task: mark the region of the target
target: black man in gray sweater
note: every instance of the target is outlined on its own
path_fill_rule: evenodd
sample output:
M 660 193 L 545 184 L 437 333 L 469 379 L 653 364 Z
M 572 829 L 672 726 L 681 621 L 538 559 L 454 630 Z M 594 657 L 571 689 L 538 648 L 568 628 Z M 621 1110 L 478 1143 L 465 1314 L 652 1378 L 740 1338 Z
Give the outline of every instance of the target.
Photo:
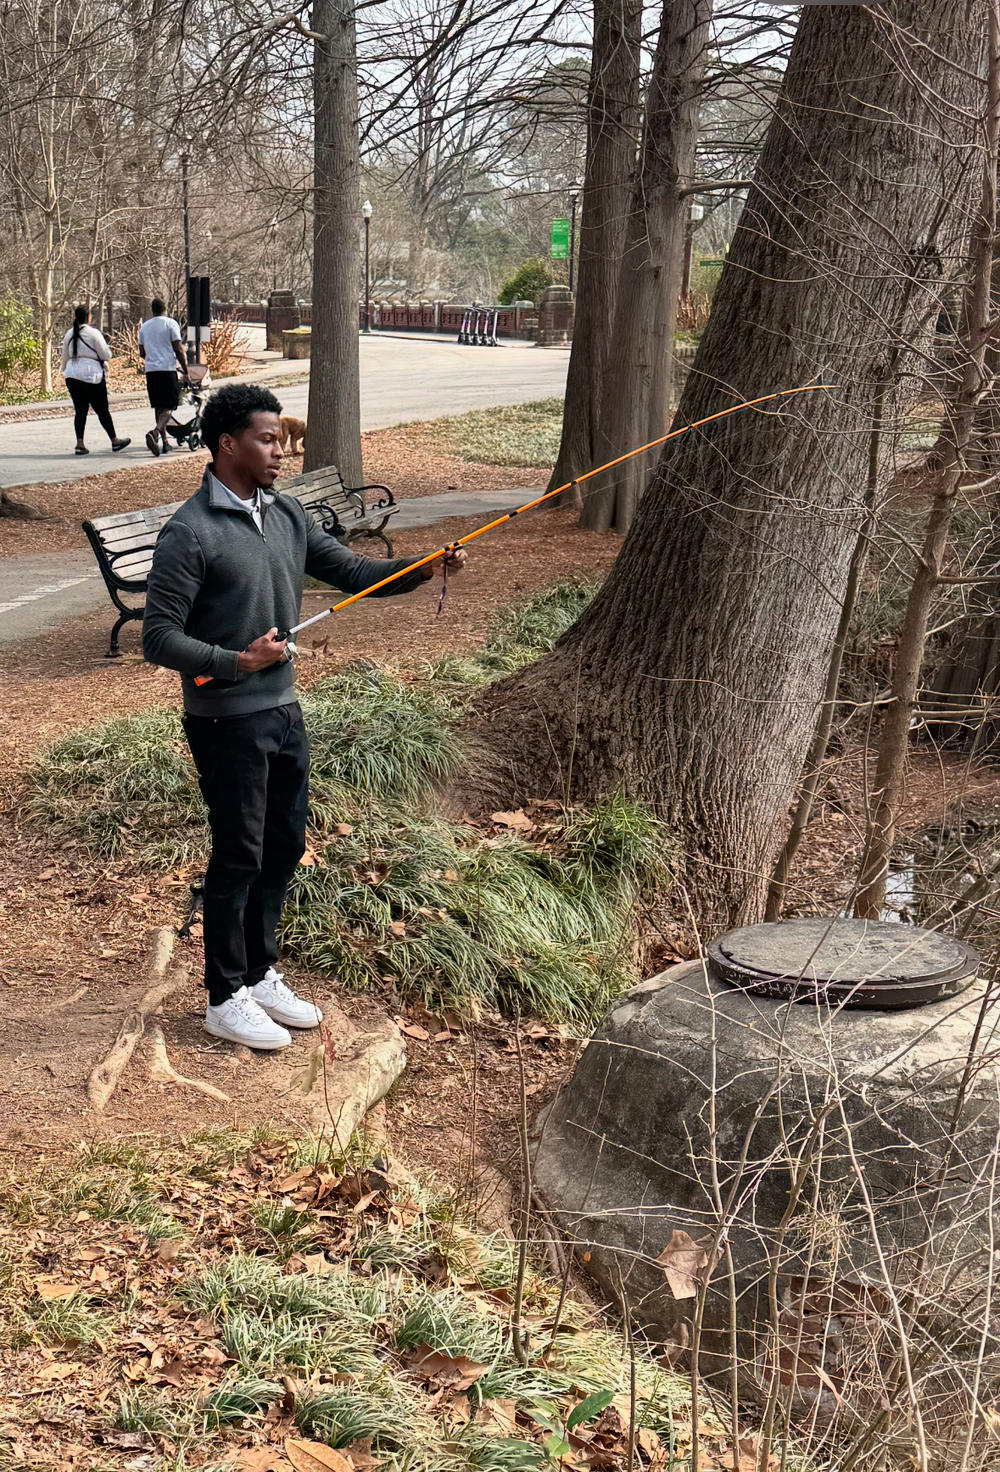
M 215 1036 L 258 1049 L 278 1049 L 292 1042 L 288 1028 L 313 1028 L 323 1019 L 319 1009 L 286 986 L 278 970 L 275 934 L 288 885 L 305 848 L 309 768 L 308 745 L 283 632 L 298 621 L 305 573 L 355 594 L 408 565 L 408 559 L 371 560 L 354 554 L 321 528 L 297 500 L 273 489 L 281 464 L 279 401 L 264 387 L 236 384 L 219 389 L 205 404 L 202 435 L 213 457 L 197 492 L 168 520 L 155 546 L 143 622 L 143 652 L 147 661 L 181 672 L 184 707 L 183 723 L 209 814 L 212 848 L 204 886 L 206 1029 Z M 384 595 L 408 592 L 432 575 L 433 563 L 386 587 Z M 449 572 L 461 569 L 467 556 L 460 550 L 449 555 Z

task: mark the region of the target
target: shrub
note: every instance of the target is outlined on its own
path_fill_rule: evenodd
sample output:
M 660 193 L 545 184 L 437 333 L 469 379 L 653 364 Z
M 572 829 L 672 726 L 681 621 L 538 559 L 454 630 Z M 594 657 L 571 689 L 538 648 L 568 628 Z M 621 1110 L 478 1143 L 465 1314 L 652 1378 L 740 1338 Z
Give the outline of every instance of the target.
M 503 286 L 498 297 L 498 303 L 505 305 L 522 299 L 534 301 L 543 288 L 552 283 L 553 278 L 545 261 L 541 258 L 533 258 L 525 261 Z
M 230 376 L 239 372 L 245 363 L 249 348 L 249 343 L 238 322 L 232 319 L 216 320 L 211 325 L 211 339 L 202 344 L 202 357 L 213 378 Z
M 40 345 L 34 335 L 30 309 L 13 297 L 0 298 L 0 397 L 7 395 L 18 386 L 26 373 L 38 367 L 40 356 Z

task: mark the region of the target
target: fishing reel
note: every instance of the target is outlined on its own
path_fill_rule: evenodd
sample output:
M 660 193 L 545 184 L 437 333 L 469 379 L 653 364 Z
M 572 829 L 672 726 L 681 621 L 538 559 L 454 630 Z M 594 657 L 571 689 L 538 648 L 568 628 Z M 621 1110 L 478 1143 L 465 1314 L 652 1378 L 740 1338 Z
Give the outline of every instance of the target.
M 290 662 L 295 658 L 298 653 L 297 645 L 291 639 L 288 633 L 278 636 L 285 640 L 285 647 L 279 662 Z

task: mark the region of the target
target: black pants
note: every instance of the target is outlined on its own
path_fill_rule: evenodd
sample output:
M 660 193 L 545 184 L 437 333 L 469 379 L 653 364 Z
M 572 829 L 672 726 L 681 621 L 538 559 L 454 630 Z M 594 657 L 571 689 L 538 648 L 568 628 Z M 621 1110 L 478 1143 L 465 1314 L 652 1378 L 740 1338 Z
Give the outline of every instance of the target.
M 90 383 L 70 376 L 65 380 L 74 408 L 74 428 L 78 440 L 83 441 L 88 411 L 92 408 L 102 426 L 113 442 L 117 438 L 109 408 L 106 382 Z
M 308 745 L 300 708 L 296 703 L 243 716 L 219 717 L 184 716 L 184 728 L 199 775 L 199 785 L 209 811 L 212 849 L 204 885 L 204 926 L 205 982 L 211 1005 L 219 1005 L 245 985 L 254 986 L 277 959 L 276 929 L 290 880 L 305 849 L 309 768 Z

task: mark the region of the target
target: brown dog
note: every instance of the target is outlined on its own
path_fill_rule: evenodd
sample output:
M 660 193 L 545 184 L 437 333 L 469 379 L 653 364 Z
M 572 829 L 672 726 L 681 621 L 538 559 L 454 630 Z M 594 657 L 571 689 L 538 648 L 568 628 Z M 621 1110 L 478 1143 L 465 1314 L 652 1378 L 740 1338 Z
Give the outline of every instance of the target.
M 304 445 L 307 426 L 305 421 L 291 416 L 281 416 L 279 438 L 280 443 L 283 454 L 299 454 Z

